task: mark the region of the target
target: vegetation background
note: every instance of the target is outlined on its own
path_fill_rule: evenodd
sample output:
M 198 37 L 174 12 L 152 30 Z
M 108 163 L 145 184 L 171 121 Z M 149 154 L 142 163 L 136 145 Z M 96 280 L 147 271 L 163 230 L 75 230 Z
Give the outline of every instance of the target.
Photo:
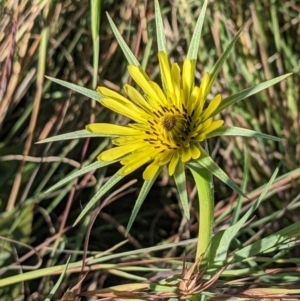
M 89 266 L 90 271 L 81 285 L 84 291 L 154 276 L 146 269 L 135 270 L 117 269 L 124 264 L 128 267 L 132 261 L 145 262 L 145 267 L 154 268 L 145 260 L 180 256 L 194 253 L 194 244 L 168 249 L 157 247 L 196 237 L 197 226 L 196 193 L 190 176 L 187 183 L 191 202 L 191 221 L 184 220 L 172 179 L 163 173 L 146 199 L 125 244 L 125 229 L 142 182 L 140 171 L 128 177 L 106 197 L 109 202 L 99 213 L 96 209 L 76 226 L 71 226 L 84 206 L 104 182 L 119 169 L 118 165 L 92 172 L 50 193 L 45 193 L 48 188 L 74 171 L 95 161 L 98 153 L 109 145 L 110 141 L 106 139 L 75 140 L 37 145 L 37 141 L 58 134 L 83 129 L 89 122 L 119 122 L 123 118 L 113 114 L 96 103 L 49 81 L 46 75 L 91 88 L 103 85 L 120 92 L 124 83 L 131 82 L 126 69 L 127 63 L 110 28 L 105 12 L 109 14 L 151 78 L 159 80 L 154 20 L 154 2 L 145 0 L 103 0 L 85 1 L 75 0 L 1 1 L 0 8 L 0 243 L 0 300 L 44 300 L 62 272 L 62 267 L 70 256 L 71 267 L 53 299 L 57 299 L 69 288 L 77 284 L 89 268 L 82 268 L 82 260 L 93 255 L 100 256 L 115 253 L 115 257 L 106 257 L 103 263 Z M 279 230 L 298 220 L 300 213 L 300 116 L 299 112 L 300 94 L 300 2 L 296 0 L 286 1 L 272 0 L 233 1 L 217 0 L 209 3 L 200 46 L 197 79 L 198 83 L 204 71 L 209 70 L 240 27 L 244 26 L 243 32 L 212 90 L 212 94 L 220 93 L 225 96 L 285 73 L 294 72 L 292 76 L 279 84 L 240 103 L 223 114 L 226 124 L 248 128 L 285 138 L 285 144 L 249 139 L 224 137 L 209 141 L 212 157 L 239 186 L 245 178 L 249 200 L 243 200 L 243 212 L 254 201 L 270 178 L 275 168 L 281 160 L 280 176 L 274 184 L 257 213 L 255 221 L 242 230 L 239 237 L 247 243 Z M 189 0 L 160 1 L 171 59 L 181 63 L 184 59 L 201 5 L 201 1 Z M 237 195 L 215 179 L 216 217 L 215 231 L 228 227 L 232 220 L 232 212 Z M 300 257 L 300 249 L 295 249 L 290 253 L 283 254 L 285 259 Z M 299 262 L 285 263 L 284 267 L 299 266 Z M 157 246 L 150 250 L 144 248 Z

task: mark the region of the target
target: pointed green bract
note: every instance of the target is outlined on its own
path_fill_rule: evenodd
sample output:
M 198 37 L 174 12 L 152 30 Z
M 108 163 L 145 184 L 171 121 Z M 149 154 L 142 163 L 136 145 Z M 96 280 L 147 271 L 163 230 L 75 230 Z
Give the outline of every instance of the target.
M 210 79 L 207 90 L 210 91 L 211 87 L 215 80 L 224 62 L 228 56 L 230 52 L 240 35 L 243 29 L 243 26 L 237 33 L 226 49 L 222 54 L 210 72 Z
M 184 167 L 184 163 L 180 162 L 179 162 L 177 166 L 174 174 L 174 178 L 178 191 L 180 199 L 184 212 L 185 215 L 188 220 L 190 219 L 190 212 L 189 208 L 188 197 L 186 187 L 186 177 Z
M 107 192 L 123 178 L 123 176 L 121 176 L 120 177 L 119 172 L 118 172 L 112 176 L 99 190 L 88 203 L 82 211 L 81 213 L 76 220 L 73 226 L 75 226 L 88 212 L 97 202 L 103 195 Z
M 235 236 L 245 223 L 246 223 L 250 216 L 256 210 L 267 193 L 270 187 L 274 182 L 279 170 L 279 167 L 277 167 L 270 180 L 264 189 L 262 193 L 258 199 L 250 208 L 244 215 L 236 224 L 231 226 L 225 230 L 221 231 L 214 236 L 212 243 L 212 248 L 210 256 L 211 261 L 215 261 L 215 262 L 224 260 L 227 258 L 227 254 L 229 247 L 230 243 Z
M 154 177 L 149 180 L 144 181 L 143 185 L 140 192 L 137 200 L 136 201 L 132 212 L 126 229 L 126 234 L 129 232 L 136 217 L 140 209 L 140 208 L 144 201 L 147 195 L 155 181 L 157 177 L 161 171 L 162 168 L 159 168 Z
M 159 5 L 158 0 L 155 0 L 155 17 L 156 29 L 157 37 L 158 51 L 162 51 L 168 54 L 167 49 L 165 35 L 164 28 L 163 24 L 162 17 Z
M 46 76 L 46 78 L 52 81 L 70 89 L 79 93 L 89 98 L 99 101 L 102 97 L 99 93 L 93 90 L 88 89 L 71 83 L 61 80 L 57 79 L 52 77 Z
M 228 186 L 235 191 L 241 195 L 245 197 L 247 196 L 241 191 L 241 190 L 228 176 L 213 160 L 205 151 L 202 147 L 201 149 L 201 154 L 200 158 L 193 162 L 188 163 L 189 167 L 197 170 L 197 169 L 201 168 L 200 166 L 204 167 Z
M 262 133 L 247 129 L 236 127 L 223 126 L 208 134 L 207 137 L 208 138 L 220 136 L 233 136 L 248 137 L 266 139 L 279 142 L 283 142 L 285 140 L 284 139 L 274 136 Z
M 203 24 L 207 7 L 208 0 L 205 0 L 203 5 L 195 27 L 191 42 L 188 50 L 187 57 L 188 59 L 193 60 L 197 60 L 197 56 L 198 54 L 200 41 Z
M 236 93 L 222 100 L 221 104 L 219 106 L 216 110 L 214 114 L 215 115 L 219 113 L 228 107 L 238 102 L 239 101 L 244 99 L 259 92 L 268 88 L 290 76 L 293 73 L 289 73 L 284 75 L 283 75 L 259 84 L 253 87 L 251 87 Z
M 115 162 L 103 162 L 97 161 L 73 173 L 69 176 L 60 181 L 46 191 L 45 193 L 48 193 L 60 187 L 66 183 L 75 179 L 76 178 L 81 176 L 93 170 L 95 170 L 111 164 Z
M 110 25 L 115 36 L 118 42 L 118 43 L 122 50 L 129 64 L 129 65 L 133 65 L 137 67 L 141 66 L 140 65 L 138 61 L 126 43 L 119 32 L 113 21 L 107 13 L 107 15 Z
M 89 132 L 90 131 L 84 130 L 80 130 L 78 131 L 72 132 L 64 134 L 58 135 L 44 139 L 40 141 L 36 142 L 36 144 L 48 143 L 51 142 L 67 140 L 83 138 L 96 137 L 112 137 L 112 135 L 101 135 Z

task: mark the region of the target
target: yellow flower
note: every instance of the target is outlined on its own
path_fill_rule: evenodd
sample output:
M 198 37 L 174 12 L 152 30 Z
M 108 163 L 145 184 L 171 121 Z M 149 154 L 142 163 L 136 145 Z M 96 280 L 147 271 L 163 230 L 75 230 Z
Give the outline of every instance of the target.
M 119 160 L 123 166 L 119 173 L 122 177 L 127 175 L 143 165 L 148 164 L 143 173 L 143 178 L 147 180 L 152 179 L 162 166 L 168 165 L 168 172 L 171 177 L 174 173 L 179 161 L 186 163 L 201 156 L 201 148 L 200 143 L 206 139 L 207 135 L 220 128 L 223 124 L 223 120 L 213 120 L 216 110 L 221 102 L 221 95 L 215 96 L 209 104 L 205 106 L 205 102 L 209 91 L 209 73 L 205 74 L 200 86 L 194 86 L 194 80 L 195 62 L 186 58 L 181 72 L 177 63 L 170 64 L 167 54 L 162 51 L 158 54 L 163 90 L 154 82 L 138 67 L 129 64 L 128 70 L 132 78 L 143 91 L 144 95 L 140 94 L 136 89 L 126 84 L 124 88 L 129 100 L 114 91 L 101 86 L 97 90 L 102 96 L 100 103 L 111 110 L 129 118 L 133 121 L 126 126 L 98 123 L 87 125 L 87 130 L 95 134 L 116 136 L 112 143 L 117 146 L 101 153 L 97 158 L 101 161 L 112 161 Z

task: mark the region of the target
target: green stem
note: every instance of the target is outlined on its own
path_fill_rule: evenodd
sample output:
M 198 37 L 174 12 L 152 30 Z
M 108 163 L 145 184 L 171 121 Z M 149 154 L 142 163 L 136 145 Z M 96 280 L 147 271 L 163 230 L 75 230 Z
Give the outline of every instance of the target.
M 214 205 L 213 184 L 212 175 L 209 171 L 204 168 L 198 167 L 200 168 L 190 168 L 195 181 L 198 193 L 199 205 L 199 226 L 197 246 L 196 259 L 200 257 L 204 252 L 205 254 L 204 258 L 207 258 L 209 254 L 210 243 L 212 238 L 213 231 L 214 215 Z

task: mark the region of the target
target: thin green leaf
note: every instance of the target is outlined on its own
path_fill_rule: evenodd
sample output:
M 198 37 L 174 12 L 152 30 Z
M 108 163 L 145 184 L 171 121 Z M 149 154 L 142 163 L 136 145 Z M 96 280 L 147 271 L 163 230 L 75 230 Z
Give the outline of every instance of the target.
M 158 0 L 155 0 L 155 17 L 156 29 L 157 37 L 158 51 L 162 51 L 168 54 L 167 50 L 166 41 L 163 23 L 162 18 L 162 16 L 159 5 Z
M 91 15 L 91 28 L 92 36 L 93 40 L 96 40 L 99 34 L 100 25 L 101 11 L 101 0 L 92 0 L 90 1 Z
M 89 98 L 99 101 L 102 97 L 97 91 L 91 90 L 77 85 L 61 80 L 57 79 L 52 77 L 46 76 L 46 78 L 52 81 L 70 89 L 79 93 Z
M 96 203 L 99 199 L 123 178 L 123 176 L 120 176 L 118 172 L 112 176 L 100 189 L 93 197 L 88 203 L 83 210 L 76 220 L 73 226 L 75 226 Z
M 201 149 L 201 155 L 199 159 L 193 162 L 188 163 L 189 167 L 194 168 L 192 169 L 197 169 L 202 168 L 198 165 L 200 165 L 208 170 L 215 176 L 218 178 L 228 186 L 235 191 L 241 195 L 245 197 L 247 196 L 243 193 L 243 192 L 228 176 L 213 160 L 205 151 L 202 147 Z
M 237 223 L 231 226 L 225 230 L 221 231 L 214 236 L 212 243 L 212 247 L 210 255 L 212 261 L 221 261 L 226 259 L 230 243 L 244 224 L 246 223 L 249 218 L 258 207 L 264 198 L 273 182 L 274 182 L 279 170 L 279 167 L 277 167 L 270 180 L 257 200 L 244 215 Z
M 200 41 L 202 30 L 203 25 L 206 11 L 207 7 L 208 0 L 205 0 L 205 1 L 201 9 L 201 11 L 197 21 L 191 41 L 188 51 L 187 56 L 188 59 L 193 60 L 197 60 L 197 56 L 198 54 Z
M 61 285 L 64 277 L 66 273 L 67 269 L 68 268 L 71 256 L 69 256 L 66 263 L 64 267 L 64 269 L 59 278 L 53 287 L 48 295 L 44 300 L 45 301 L 49 301 L 51 300 L 53 296 Z
M 135 219 L 148 193 L 157 177 L 161 171 L 162 168 L 160 168 L 157 172 L 154 177 L 149 180 L 145 181 L 144 182 L 140 192 L 137 200 L 136 201 L 127 226 L 126 231 L 126 235 L 130 230 Z
M 184 212 L 185 215 L 188 220 L 190 219 L 190 211 L 189 207 L 187 191 L 186 186 L 186 179 L 184 165 L 181 161 L 177 165 L 174 175 L 174 177 L 178 192 L 179 192 L 180 201 L 181 201 Z
M 100 40 L 101 8 L 101 0 L 90 0 L 91 20 L 91 27 L 93 46 L 93 83 L 91 87 L 96 88 L 97 84 L 99 62 L 100 44 Z
M 243 29 L 243 26 L 237 33 L 233 39 L 229 44 L 216 63 L 213 67 L 210 73 L 210 80 L 208 86 L 209 87 L 208 90 L 209 91 L 217 76 L 224 62 L 228 56 L 230 52 L 240 35 Z
M 248 137 L 266 139 L 281 142 L 285 141 L 284 140 L 284 139 L 274 136 L 262 133 L 247 129 L 236 127 L 223 126 L 221 127 L 215 131 L 208 134 L 207 137 L 208 138 L 219 136 L 237 136 Z
M 250 156 L 248 148 L 247 148 L 245 144 L 243 148 L 244 150 L 244 156 L 243 173 L 242 190 L 245 191 L 249 182 L 249 174 L 251 162 L 250 161 Z M 236 205 L 233 212 L 232 219 L 230 226 L 231 226 L 237 223 L 239 218 L 243 203 L 242 202 L 243 197 L 239 195 L 237 198 L 236 203 Z
M 40 141 L 36 142 L 36 144 L 47 143 L 51 142 L 67 140 L 83 138 L 94 137 L 113 137 L 115 136 L 99 134 L 92 133 L 86 130 L 80 130 L 78 131 L 72 132 L 59 135 L 47 138 Z
M 299 236 L 300 221 L 299 221 L 273 234 L 254 243 L 245 247 L 234 254 L 233 258 L 232 263 L 236 262 L 240 262 L 243 260 L 253 256 L 256 256 L 257 254 L 268 253 L 269 250 L 273 250 L 274 247 L 278 246 L 278 247 L 284 243 L 291 242 L 297 239 L 298 234 Z
M 118 43 L 122 50 L 129 64 L 132 65 L 139 67 L 140 65 L 138 61 L 126 43 L 119 32 L 113 21 L 107 13 L 108 20 L 112 29 L 113 32 L 118 42 Z
M 117 161 L 102 162 L 98 161 L 97 161 L 73 173 L 57 183 L 47 190 L 45 193 L 48 193 L 62 186 L 66 183 L 75 179 L 76 178 L 81 176 L 93 170 L 95 170 L 111 164 Z
M 216 115 L 228 107 L 236 103 L 237 102 L 257 93 L 283 80 L 291 75 L 293 73 L 289 73 L 284 75 L 283 75 L 259 84 L 253 87 L 251 87 L 236 93 L 222 100 L 221 104 L 220 105 L 215 112 L 214 115 Z

